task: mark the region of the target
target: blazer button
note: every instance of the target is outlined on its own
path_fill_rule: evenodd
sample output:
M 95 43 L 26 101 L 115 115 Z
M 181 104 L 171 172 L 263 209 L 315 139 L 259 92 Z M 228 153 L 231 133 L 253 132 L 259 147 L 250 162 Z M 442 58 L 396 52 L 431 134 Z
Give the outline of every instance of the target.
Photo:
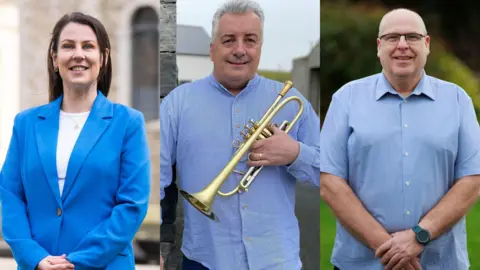
M 62 210 L 59 208 L 57 208 L 56 214 L 58 215 L 56 216 L 61 216 L 62 214 Z

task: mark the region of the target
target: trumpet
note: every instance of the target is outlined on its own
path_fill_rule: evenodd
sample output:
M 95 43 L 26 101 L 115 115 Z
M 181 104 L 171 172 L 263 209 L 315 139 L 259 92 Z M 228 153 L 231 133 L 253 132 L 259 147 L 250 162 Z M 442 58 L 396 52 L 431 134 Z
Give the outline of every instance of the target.
M 248 152 L 251 146 L 255 141 L 264 139 L 273 135 L 271 128 L 272 124 L 270 123 L 273 118 L 283 106 L 292 101 L 296 101 L 299 105 L 299 109 L 291 122 L 283 121 L 279 128 L 288 133 L 292 127 L 298 120 L 303 112 L 304 103 L 298 96 L 291 96 L 285 99 L 279 104 L 280 101 L 294 85 L 291 81 L 286 81 L 283 88 L 267 111 L 260 120 L 256 122 L 252 119 L 249 121 L 252 126 L 246 125 L 247 132 L 241 131 L 244 141 L 239 144 L 232 158 L 211 182 L 202 190 L 196 193 L 190 193 L 182 189 L 180 191 L 181 195 L 194 207 L 203 214 L 212 220 L 218 220 L 211 208 L 215 196 L 218 195 L 225 197 L 231 196 L 238 192 L 239 193 L 246 192 L 256 177 L 262 170 L 264 166 L 253 166 L 249 168 L 247 172 L 239 172 L 234 169 L 243 156 Z M 243 174 L 238 186 L 230 192 L 224 193 L 219 191 L 222 186 L 232 172 Z

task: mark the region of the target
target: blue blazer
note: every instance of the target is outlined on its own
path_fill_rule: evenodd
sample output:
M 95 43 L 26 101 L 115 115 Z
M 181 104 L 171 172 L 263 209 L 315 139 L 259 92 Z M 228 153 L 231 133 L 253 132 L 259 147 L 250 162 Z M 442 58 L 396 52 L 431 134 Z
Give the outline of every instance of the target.
M 10 247 L 20 270 L 33 270 L 45 256 L 66 254 L 68 260 L 74 264 L 76 270 L 99 269 L 131 270 L 135 268 L 132 240 L 144 219 L 147 211 L 150 188 L 150 160 L 143 114 L 136 110 L 109 101 L 99 90 L 93 106 L 74 148 L 68 164 L 63 193 L 60 197 L 56 165 L 56 152 L 59 123 L 59 115 L 62 97 L 45 105 L 23 111 L 15 117 L 11 141 L 2 170 L 1 184 L 3 237 Z

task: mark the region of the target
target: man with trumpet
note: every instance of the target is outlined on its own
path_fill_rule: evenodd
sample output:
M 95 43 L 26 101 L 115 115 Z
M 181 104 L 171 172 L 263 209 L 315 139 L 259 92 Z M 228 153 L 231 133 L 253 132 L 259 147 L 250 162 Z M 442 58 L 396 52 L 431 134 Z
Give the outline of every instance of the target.
M 252 1 L 231 1 L 224 4 L 214 15 L 212 27 L 211 58 L 214 64 L 214 70 L 210 76 L 194 82 L 181 85 L 168 94 L 161 103 L 161 141 L 160 198 L 164 198 L 164 189 L 169 186 L 174 172 L 178 175 L 178 185 L 184 198 L 184 226 L 182 248 L 184 256 L 183 269 L 287 269 L 302 269 L 299 253 L 299 227 L 294 211 L 296 181 L 303 181 L 319 187 L 320 121 L 309 102 L 288 82 L 284 84 L 261 77 L 257 73 L 263 39 L 263 12 L 260 6 Z M 177 172 L 172 171 L 172 164 L 176 164 Z

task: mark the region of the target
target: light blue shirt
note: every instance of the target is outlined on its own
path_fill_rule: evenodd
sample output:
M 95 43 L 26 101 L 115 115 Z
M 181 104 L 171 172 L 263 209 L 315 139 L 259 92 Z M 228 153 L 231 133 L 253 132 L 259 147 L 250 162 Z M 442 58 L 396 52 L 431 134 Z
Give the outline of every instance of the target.
M 309 102 L 293 87 L 286 96 L 297 95 L 304 101 L 304 112 L 288 134 L 299 142 L 300 150 L 298 158 L 289 166 L 264 167 L 247 192 L 229 197 L 216 196 L 213 203 L 213 212 L 218 216 L 219 222 L 212 221 L 199 212 L 181 197 L 185 214 L 182 251 L 189 259 L 197 261 L 212 270 L 222 270 L 231 269 L 240 270 L 281 269 L 290 270 L 301 269 L 298 222 L 294 212 L 295 206 L 295 188 L 297 181 L 308 182 L 319 187 L 320 151 L 320 126 L 319 119 Z M 164 199 L 164 189 L 170 185 L 172 177 L 172 164 L 177 163 L 179 188 L 192 193 L 203 190 L 232 158 L 235 150 L 232 141 L 244 139 L 240 133 L 249 119 L 259 120 L 273 102 L 282 88 L 283 84 L 257 75 L 236 97 L 222 86 L 211 75 L 192 83 L 182 84 L 165 97 L 161 104 L 161 131 L 160 198 Z M 281 109 L 272 122 L 280 125 L 283 120 L 291 121 L 298 110 L 297 102 L 291 102 Z M 233 172 L 219 191 L 226 192 L 233 190 L 239 183 L 241 175 Z M 247 172 L 247 154 L 234 169 Z M 312 213 L 312 217 L 318 217 L 318 213 Z
M 412 228 L 449 190 L 459 178 L 480 173 L 480 131 L 470 96 L 457 85 L 434 78 L 424 73 L 420 82 L 407 99 L 395 92 L 382 73 L 347 83 L 334 94 L 321 133 L 321 171 L 335 175 L 345 179 L 371 215 L 390 233 Z M 455 270 L 468 269 L 469 265 L 466 242 L 465 217 L 450 230 L 426 246 L 421 257 L 422 269 Z M 337 222 L 335 242 L 331 262 L 342 270 L 379 270 L 383 268 L 379 259 L 375 259 L 374 252 L 351 235 L 342 225 Z

